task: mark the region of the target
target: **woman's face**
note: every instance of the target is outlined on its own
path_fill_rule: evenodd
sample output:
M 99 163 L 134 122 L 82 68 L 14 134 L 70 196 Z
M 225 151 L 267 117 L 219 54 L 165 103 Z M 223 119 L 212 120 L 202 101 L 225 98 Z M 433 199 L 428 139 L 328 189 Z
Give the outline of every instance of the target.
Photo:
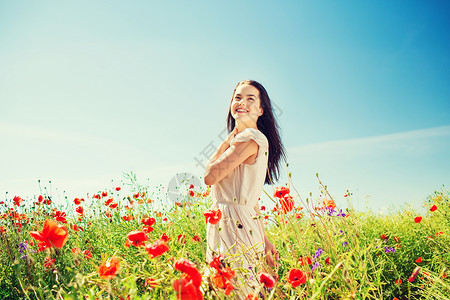
M 235 120 L 247 125 L 248 126 L 256 124 L 258 117 L 263 114 L 263 110 L 260 105 L 260 101 L 258 89 L 251 85 L 246 84 L 242 84 L 237 87 L 233 96 L 230 108 L 231 114 Z

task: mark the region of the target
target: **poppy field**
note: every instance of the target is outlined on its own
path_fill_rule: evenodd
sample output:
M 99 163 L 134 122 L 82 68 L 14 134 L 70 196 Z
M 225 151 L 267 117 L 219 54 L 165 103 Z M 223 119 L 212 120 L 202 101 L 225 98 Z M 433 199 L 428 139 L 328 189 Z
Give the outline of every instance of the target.
M 220 211 L 208 210 L 211 203 L 210 188 L 203 189 L 190 185 L 181 201 L 165 206 L 155 205 L 160 201 L 148 187 L 137 184 L 120 184 L 71 199 L 55 199 L 45 193 L 26 200 L 19 195 L 6 196 L 0 200 L 0 299 L 268 299 L 447 299 L 450 294 L 449 272 L 450 262 L 449 246 L 450 214 L 450 199 L 448 190 L 434 191 L 423 203 L 424 209 L 420 213 L 406 206 L 400 210 L 385 214 L 354 211 L 351 207 L 352 195 L 349 190 L 341 197 L 347 203 L 338 203 L 318 178 L 318 194 L 302 198 L 291 179 L 285 186 L 265 186 L 264 190 L 272 201 L 271 207 L 260 204 L 261 211 L 257 218 L 263 218 L 268 236 L 281 255 L 277 267 L 252 270 L 259 284 L 251 294 L 238 294 L 239 270 L 233 269 L 225 256 L 219 255 L 209 264 L 205 261 L 206 247 L 206 222 L 215 223 L 223 216 Z

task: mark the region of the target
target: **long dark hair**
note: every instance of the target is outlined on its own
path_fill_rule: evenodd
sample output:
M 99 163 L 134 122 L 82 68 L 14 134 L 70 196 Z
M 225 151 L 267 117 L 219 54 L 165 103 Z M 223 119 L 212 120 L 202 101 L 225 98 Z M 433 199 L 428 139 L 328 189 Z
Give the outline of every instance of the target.
M 233 92 L 233 96 L 238 86 L 245 84 L 250 85 L 258 89 L 260 98 L 260 105 L 263 110 L 263 114 L 258 117 L 257 124 L 258 129 L 265 135 L 268 140 L 269 144 L 268 171 L 266 174 L 265 183 L 271 185 L 279 179 L 279 167 L 282 156 L 284 160 L 287 163 L 284 146 L 283 147 L 279 133 L 279 126 L 274 116 L 271 102 L 268 94 L 265 88 L 259 83 L 253 80 L 244 80 L 237 84 Z M 230 108 L 229 110 L 227 120 L 227 128 L 229 134 L 235 127 L 235 120 L 232 116 Z

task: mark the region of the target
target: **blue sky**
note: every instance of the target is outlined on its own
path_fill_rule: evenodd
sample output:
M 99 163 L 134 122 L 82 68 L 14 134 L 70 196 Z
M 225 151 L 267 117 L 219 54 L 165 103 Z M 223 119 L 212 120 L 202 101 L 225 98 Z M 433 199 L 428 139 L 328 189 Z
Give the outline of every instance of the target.
M 282 140 L 286 150 L 294 184 L 303 199 L 311 192 L 318 197 L 317 172 L 338 203 L 344 203 L 343 195 L 348 187 L 353 193 L 353 205 L 359 209 L 378 209 L 407 202 L 419 207 L 428 195 L 450 183 L 450 68 L 449 4 L 445 1 L 394 3 L 390 2 L 336 1 L 228 1 L 219 4 L 214 1 L 90 1 L 66 2 L 44 1 L 13 1 L 0 3 L 0 141 L 0 194 L 29 196 L 41 193 L 36 180 L 51 181 L 54 196 L 61 197 L 64 190 L 69 198 L 111 187 L 122 180 L 122 172 L 134 171 L 142 182 L 162 192 L 176 172 L 189 172 L 201 177 L 204 171 L 194 160 L 210 142 L 219 145 L 233 88 L 239 80 L 255 79 L 265 86 L 277 110 Z M 282 170 L 281 186 L 287 182 L 287 170 Z M 274 189 L 266 184 L 265 189 L 270 195 Z

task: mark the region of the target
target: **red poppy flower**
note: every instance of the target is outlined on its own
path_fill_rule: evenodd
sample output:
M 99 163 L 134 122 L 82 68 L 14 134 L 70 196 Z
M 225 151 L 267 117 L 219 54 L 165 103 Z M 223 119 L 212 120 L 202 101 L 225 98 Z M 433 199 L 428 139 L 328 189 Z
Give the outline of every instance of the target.
M 153 227 L 149 226 L 143 226 L 142 229 L 145 233 L 149 233 L 153 231 L 154 230 Z
M 221 253 L 219 256 L 215 256 L 212 261 L 211 261 L 209 265 L 217 270 L 220 270 L 223 266 L 222 261 L 224 258 L 224 257 Z
M 201 240 L 200 239 L 196 234 L 193 238 L 193 240 L 197 242 Z
M 84 213 L 84 210 L 82 206 L 78 206 L 77 208 L 76 206 L 76 212 L 81 215 Z
M 107 206 L 113 202 L 115 200 L 112 198 L 110 198 L 106 200 L 104 204 L 106 206 Z
M 56 221 L 63 223 L 67 223 L 66 217 L 66 213 L 65 212 L 57 211 L 56 211 L 54 215 Z
M 400 243 L 401 241 L 399 237 L 395 236 L 394 235 L 394 240 L 396 243 Z
M 155 288 L 157 285 L 156 280 L 152 278 L 147 278 L 145 282 L 145 285 L 147 285 L 151 288 Z
M 330 262 L 330 258 L 329 257 L 325 259 L 325 263 L 329 265 L 332 264 Z
M 77 198 L 76 197 L 73 201 L 75 205 L 80 205 L 81 203 L 81 199 Z
M 442 230 L 441 232 L 436 232 L 436 236 L 439 236 L 443 234 Z
M 111 212 L 108 210 L 104 212 L 107 217 L 110 218 L 111 216 Z
M 122 219 L 125 221 L 131 221 L 133 218 L 134 217 L 130 215 L 128 216 L 122 216 Z
M 58 224 L 55 220 L 47 219 L 44 223 L 42 232 L 30 231 L 30 235 L 35 239 L 45 243 L 45 247 L 51 247 L 53 246 L 57 248 L 62 248 L 68 240 L 68 233 L 67 229 L 63 226 Z
M 276 187 L 275 190 L 274 197 L 278 198 L 282 198 L 283 197 L 290 192 L 289 188 L 282 186 L 280 187 Z
M 200 287 L 195 286 L 192 279 L 188 276 L 182 276 L 180 279 L 174 280 L 173 284 L 173 288 L 177 293 L 177 299 L 186 300 L 199 300 L 203 299 L 203 295 L 199 288 Z
M 400 300 L 396 297 L 395 297 L 391 300 Z
M 381 237 L 381 239 L 386 240 L 388 239 L 388 236 L 386 234 L 382 234 Z
M 399 285 L 403 284 L 402 283 L 402 281 L 403 280 L 400 279 L 396 280 L 396 284 Z
M 141 223 L 145 224 L 143 225 L 151 226 L 155 224 L 156 222 L 157 221 L 153 218 L 150 217 L 146 218 L 142 218 Z
M 105 262 L 100 265 L 98 270 L 101 278 L 110 279 L 114 278 L 119 272 L 120 262 L 118 258 L 114 257 L 111 258 L 111 259 Z
M 259 274 L 259 281 L 267 288 L 272 288 L 274 286 L 275 282 L 275 280 L 270 274 L 262 272 L 262 273 Z
M 116 191 L 120 191 L 121 189 L 121 187 L 116 187 L 115 189 Z
M 295 288 L 301 284 L 307 283 L 306 282 L 307 278 L 307 274 L 304 272 L 298 269 L 292 268 L 287 275 L 287 281 Z
M 195 188 L 194 187 L 194 185 L 192 183 L 189 187 L 189 189 Z
M 118 204 L 119 203 L 113 203 L 108 206 L 112 209 L 113 209 L 117 208 Z
M 44 199 L 42 195 L 41 194 L 38 198 L 38 202 L 41 203 Z
M 169 250 L 168 244 L 164 241 L 160 239 L 158 239 L 152 244 L 147 244 L 145 247 L 146 250 L 151 257 L 152 258 L 156 257 L 161 255 Z
M 15 205 L 20 206 L 20 204 L 23 200 L 21 197 L 17 196 L 16 195 L 13 199 Z
M 143 246 L 145 246 L 145 241 L 149 240 L 148 239 L 147 235 L 142 231 L 134 230 L 135 231 L 131 231 L 128 235 L 128 239 L 130 243 L 136 247 Z
M 414 219 L 415 223 L 420 223 L 422 219 L 423 218 L 419 216 Z
M 86 256 L 84 257 L 87 259 L 93 258 L 91 257 L 93 256 L 90 250 L 85 250 L 81 253 Z
M 163 233 L 160 238 L 162 240 L 166 242 L 170 240 L 171 239 L 170 236 L 169 236 L 165 233 Z
M 300 265 L 304 265 L 306 263 L 309 265 L 313 264 L 312 263 L 312 261 L 310 257 L 305 257 L 307 258 L 300 257 L 299 259 Z
M 283 213 L 285 214 L 293 210 L 295 203 L 293 199 L 289 194 L 288 196 L 281 199 L 278 201 L 280 202 Z
M 215 224 L 217 224 L 221 218 L 222 217 L 222 213 L 219 208 L 214 210 L 212 209 L 208 209 L 210 210 L 205 210 L 203 213 L 206 219 L 206 223 Z
M 95 194 L 94 193 L 93 198 L 95 198 L 99 200 L 101 199 L 101 195 L 99 194 Z
M 258 300 L 258 297 L 253 294 L 248 294 L 246 298 L 246 300 Z
M 226 290 L 223 292 L 227 295 L 229 295 L 234 288 L 233 283 L 232 285 L 231 279 L 235 276 L 235 272 L 228 267 L 218 270 L 217 269 L 217 273 L 212 279 L 212 281 L 218 288 Z
M 174 262 L 174 268 L 186 274 L 192 279 L 193 283 L 196 287 L 200 287 L 202 279 L 202 277 L 201 273 L 197 269 L 195 264 L 189 260 L 182 258 L 180 258 Z
M 44 263 L 44 267 L 48 268 L 52 268 L 50 267 L 55 263 L 55 259 L 51 259 L 51 257 L 46 257 Z
M 189 191 L 189 194 L 192 198 L 195 194 L 194 191 L 190 190 Z
M 81 253 L 81 249 L 77 247 L 74 248 L 70 250 L 75 254 L 77 254 Z
M 434 211 L 437 210 L 437 206 L 435 205 L 433 205 L 430 209 L 430 211 Z
M 179 236 L 178 234 L 178 242 L 181 244 L 185 244 L 186 241 L 185 236 L 185 235 L 180 234 Z
M 421 263 L 422 261 L 422 257 L 418 257 L 415 262 L 417 263 Z
M 108 195 L 106 191 L 103 191 L 102 193 L 102 197 L 106 197 Z
M 138 194 L 140 193 L 135 193 L 134 195 L 133 193 L 133 198 L 136 199 L 138 199 L 140 195 Z

